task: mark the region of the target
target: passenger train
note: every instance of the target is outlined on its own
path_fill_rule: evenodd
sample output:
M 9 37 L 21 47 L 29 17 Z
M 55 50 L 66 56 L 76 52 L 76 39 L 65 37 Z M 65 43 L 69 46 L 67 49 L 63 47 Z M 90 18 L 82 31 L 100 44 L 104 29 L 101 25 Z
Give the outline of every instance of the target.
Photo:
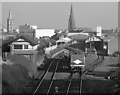
M 71 72 L 82 72 L 84 70 L 85 64 L 85 58 L 84 54 L 72 54 L 71 57 L 70 62 Z

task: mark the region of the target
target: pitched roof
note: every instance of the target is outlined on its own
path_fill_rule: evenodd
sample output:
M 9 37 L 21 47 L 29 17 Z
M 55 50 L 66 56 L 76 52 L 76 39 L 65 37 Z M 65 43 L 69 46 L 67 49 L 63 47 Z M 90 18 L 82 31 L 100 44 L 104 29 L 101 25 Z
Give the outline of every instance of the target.
M 76 29 L 78 30 L 74 30 L 68 32 L 70 33 L 80 33 L 84 31 L 82 30 Z
M 76 34 L 78 35 L 73 35 L 68 37 L 71 38 L 73 40 L 84 40 L 88 38 L 88 36 L 86 35 L 80 34 Z
M 70 42 L 72 40 L 70 38 L 66 37 L 64 38 L 62 38 L 57 41 L 58 42 Z
M 100 37 L 98 36 L 94 36 L 90 38 L 92 38 L 93 39 L 88 38 L 87 37 L 86 42 L 90 42 L 90 40 L 93 41 L 102 41 L 104 40 Z
M 18 39 L 21 38 L 26 40 L 27 41 L 33 46 L 38 44 L 38 41 L 37 40 L 32 38 L 28 36 L 22 36 L 18 37 Z
M 33 39 L 28 36 L 22 36 L 24 35 L 20 36 L 19 36 L 15 38 L 11 37 L 8 39 L 3 41 L 3 44 L 10 44 L 18 39 L 20 39 L 20 38 L 25 40 L 26 41 L 30 43 L 30 45 L 32 45 L 33 46 L 38 44 L 37 40 Z
M 50 37 L 52 38 L 50 39 L 59 40 L 59 36 L 56 34 Z
M 84 51 L 81 50 L 76 48 L 70 47 L 69 46 L 64 48 L 75 53 L 84 54 Z

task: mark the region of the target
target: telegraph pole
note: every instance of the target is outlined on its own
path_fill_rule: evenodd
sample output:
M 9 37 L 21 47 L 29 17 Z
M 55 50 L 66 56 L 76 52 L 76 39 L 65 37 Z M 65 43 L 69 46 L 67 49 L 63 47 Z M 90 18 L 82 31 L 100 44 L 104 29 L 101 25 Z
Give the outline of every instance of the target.
M 92 45 L 91 40 L 92 34 L 90 34 L 90 54 L 91 56 L 91 51 Z M 89 63 L 90 61 L 90 55 L 89 57 Z

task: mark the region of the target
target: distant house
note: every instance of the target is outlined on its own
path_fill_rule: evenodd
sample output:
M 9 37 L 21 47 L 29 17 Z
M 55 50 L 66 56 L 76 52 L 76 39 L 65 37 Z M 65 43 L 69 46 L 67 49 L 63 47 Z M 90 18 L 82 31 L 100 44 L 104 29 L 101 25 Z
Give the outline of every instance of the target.
M 119 51 L 119 46 L 118 48 L 119 44 L 119 34 L 118 30 L 114 31 L 113 29 L 109 30 L 102 30 L 102 36 L 105 42 L 106 40 L 108 43 L 108 54 L 110 54 L 110 55 L 117 51 Z
M 102 54 L 107 55 L 108 53 L 108 43 L 107 42 L 103 42 L 105 41 L 98 36 L 93 35 L 95 36 L 89 37 L 88 40 L 87 38 L 85 42 L 86 46 L 86 52 L 90 52 L 91 50 L 91 54 L 93 51 L 95 53 L 96 51 L 98 55 L 99 54 L 102 55 L 100 54 L 104 55 Z M 90 50 L 90 48 L 91 48 L 91 49 Z
M 37 40 L 35 40 L 31 38 L 28 36 L 17 36 L 19 37 L 9 39 L 4 41 L 3 46 L 7 49 L 4 50 L 4 47 L 3 49 L 4 51 L 3 54 L 4 57 L 4 53 L 9 52 L 11 54 L 12 54 L 27 55 L 31 60 L 31 56 L 37 53 L 37 50 L 38 44 Z
M 37 45 L 38 47 L 38 42 L 35 40 L 27 36 L 20 36 L 14 39 L 14 40 L 9 43 L 9 44 L 11 48 L 11 53 L 14 54 L 35 54 L 36 53 Z
M 71 42 L 71 39 L 67 37 L 62 37 L 64 38 L 61 38 L 55 42 L 57 43 L 55 44 L 59 45 L 66 44 Z

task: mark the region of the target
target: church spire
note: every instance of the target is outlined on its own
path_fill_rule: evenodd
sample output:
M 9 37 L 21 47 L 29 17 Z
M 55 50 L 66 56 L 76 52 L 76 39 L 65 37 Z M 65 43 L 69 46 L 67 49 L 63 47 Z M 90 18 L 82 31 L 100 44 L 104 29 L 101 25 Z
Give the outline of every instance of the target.
M 9 12 L 7 20 L 7 32 L 9 33 L 13 33 L 13 20 L 12 15 L 10 9 Z
M 11 11 L 9 9 L 9 13 L 8 18 L 12 18 Z
M 75 23 L 73 11 L 72 5 L 71 4 L 70 16 L 69 17 L 68 26 L 68 30 L 71 31 L 75 29 Z

